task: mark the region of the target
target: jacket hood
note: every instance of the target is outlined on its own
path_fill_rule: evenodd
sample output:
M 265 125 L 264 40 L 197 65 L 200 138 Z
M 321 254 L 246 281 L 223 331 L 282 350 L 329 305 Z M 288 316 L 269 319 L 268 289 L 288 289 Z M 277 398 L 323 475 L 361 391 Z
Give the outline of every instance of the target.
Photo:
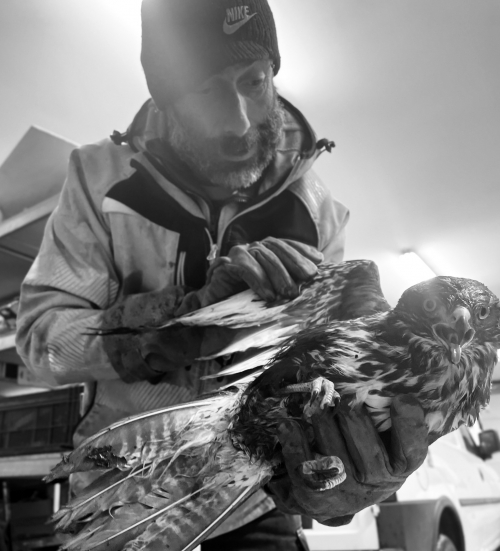
M 316 159 L 325 150 L 330 152 L 335 143 L 325 139 L 317 140 L 314 131 L 302 113 L 283 97 L 279 98 L 285 109 L 286 115 L 282 138 L 274 158 L 264 172 L 258 184 L 259 188 L 258 195 L 261 200 L 263 194 L 273 194 L 282 187 L 286 187 L 301 177 L 309 170 Z M 110 138 L 117 144 L 127 142 L 134 151 L 146 153 L 157 157 L 158 147 L 153 148 L 151 144 L 161 139 L 161 132 L 164 122 L 162 112 L 158 110 L 151 98 L 141 108 L 133 120 L 126 133 L 122 134 L 116 131 Z M 168 159 L 158 160 L 168 163 Z

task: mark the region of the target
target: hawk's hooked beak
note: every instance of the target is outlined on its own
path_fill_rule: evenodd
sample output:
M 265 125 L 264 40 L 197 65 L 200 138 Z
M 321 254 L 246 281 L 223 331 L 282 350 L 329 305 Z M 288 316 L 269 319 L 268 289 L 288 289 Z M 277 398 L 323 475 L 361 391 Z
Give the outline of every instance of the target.
M 471 316 L 467 308 L 461 306 L 456 308 L 448 319 L 446 323 L 438 323 L 433 326 L 433 330 L 438 337 L 445 342 L 450 352 L 450 358 L 453 364 L 457 364 L 460 362 L 462 349 L 470 343 L 474 336 L 475 332 L 469 323 Z

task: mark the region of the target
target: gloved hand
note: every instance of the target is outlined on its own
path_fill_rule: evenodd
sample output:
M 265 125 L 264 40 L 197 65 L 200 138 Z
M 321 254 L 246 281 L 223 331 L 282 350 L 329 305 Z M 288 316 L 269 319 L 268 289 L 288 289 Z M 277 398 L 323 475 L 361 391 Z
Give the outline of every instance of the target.
M 261 241 L 232 247 L 227 256 L 217 258 L 210 267 L 207 276 L 207 282 L 203 288 L 188 294 L 176 314 L 178 316 L 215 303 L 246 289 L 251 288 L 263 299 L 269 302 L 281 298 L 295 298 L 299 293 L 298 284 L 308 280 L 316 274 L 318 265 L 323 259 L 323 255 L 314 247 L 292 240 L 269 237 Z
M 161 331 L 157 331 L 107 335 L 103 337 L 103 345 L 113 367 L 125 382 L 134 382 L 142 380 L 157 381 L 169 372 L 179 374 L 181 368 L 188 366 L 200 355 L 200 349 L 203 336 L 203 329 L 194 327 L 175 326 Z M 120 327 L 135 328 L 146 325 L 159 325 L 172 317 L 185 295 L 182 287 L 170 286 L 158 291 L 128 296 L 103 313 L 102 328 L 116 328 Z
M 344 464 L 347 476 L 345 481 L 330 490 L 318 491 L 309 487 L 301 476 L 301 462 L 314 458 L 303 430 L 296 421 L 286 420 L 280 425 L 278 436 L 282 447 L 287 473 L 273 478 L 267 487 L 280 510 L 287 513 L 306 515 L 325 525 L 338 526 L 349 523 L 355 513 L 371 505 L 382 501 L 399 489 L 409 475 L 422 464 L 427 454 L 428 438 L 423 412 L 417 400 L 409 396 L 395 397 L 391 409 L 392 429 L 384 436 L 385 446 L 364 407 L 361 411 L 351 411 L 343 405 L 335 416 L 332 410 L 327 408 L 318 415 L 313 416 L 313 429 L 317 448 L 323 455 L 339 457 Z

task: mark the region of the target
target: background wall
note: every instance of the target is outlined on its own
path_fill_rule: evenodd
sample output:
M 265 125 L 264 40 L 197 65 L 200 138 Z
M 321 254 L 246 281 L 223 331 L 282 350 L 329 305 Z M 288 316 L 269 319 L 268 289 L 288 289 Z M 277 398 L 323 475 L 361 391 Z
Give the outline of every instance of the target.
M 393 303 L 409 282 L 398 271 L 397 256 L 402 249 L 416 248 L 437 272 L 479 278 L 500 294 L 500 263 L 496 238 L 500 229 L 498 212 L 500 159 L 500 112 L 497 101 L 500 96 L 500 3 L 496 0 L 421 0 L 410 2 L 394 0 L 271 0 L 277 21 L 283 64 L 277 82 L 281 92 L 305 112 L 320 136 L 336 140 L 337 150 L 321 158 L 316 168 L 336 196 L 351 208 L 347 258 L 371 257 L 379 263 L 387 296 Z M 0 11 L 0 164 L 31 124 L 37 125 L 81 144 L 108 136 L 114 128 L 123 130 L 148 94 L 140 65 L 140 0 L 1 0 Z

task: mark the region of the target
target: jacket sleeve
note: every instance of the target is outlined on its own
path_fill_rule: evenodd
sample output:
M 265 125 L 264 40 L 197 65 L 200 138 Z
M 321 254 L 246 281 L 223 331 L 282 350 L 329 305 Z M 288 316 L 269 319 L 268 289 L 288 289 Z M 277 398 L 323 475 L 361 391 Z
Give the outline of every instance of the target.
M 103 349 L 102 337 L 89 334 L 89 330 L 100 327 L 102 319 L 102 310 L 110 306 L 116 299 L 119 287 L 119 279 L 113 266 L 110 236 L 104 217 L 96 207 L 82 169 L 79 150 L 75 150 L 71 156 L 67 180 L 64 185 L 58 205 L 47 223 L 40 251 L 22 285 L 17 327 L 17 350 L 23 360 L 36 377 L 51 384 L 64 384 L 104 379 L 118 378 Z

